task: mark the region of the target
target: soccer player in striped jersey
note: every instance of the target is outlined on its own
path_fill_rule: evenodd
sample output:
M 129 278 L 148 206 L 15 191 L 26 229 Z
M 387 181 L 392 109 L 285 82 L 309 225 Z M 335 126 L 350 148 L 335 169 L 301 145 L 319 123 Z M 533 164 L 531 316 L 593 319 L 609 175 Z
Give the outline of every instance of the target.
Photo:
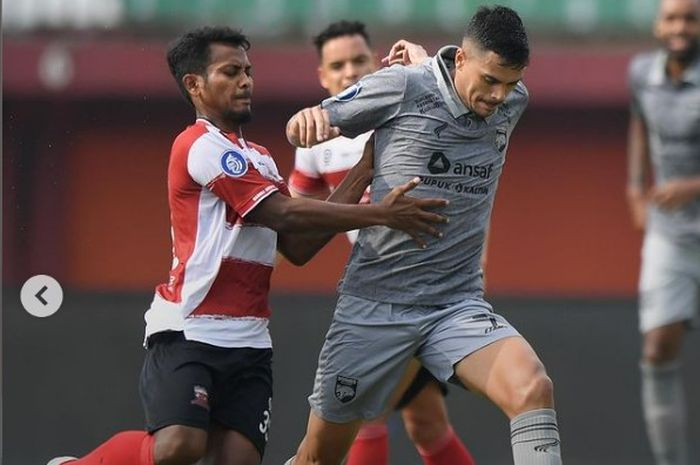
M 82 458 L 62 457 L 51 460 L 48 465 L 192 465 L 200 460 L 217 465 L 260 465 L 267 441 L 271 415 L 272 385 L 268 293 L 276 250 L 298 266 L 309 260 L 335 233 L 375 225 L 384 225 L 403 230 L 424 246 L 427 233 L 439 237 L 438 225 L 446 219 L 431 210 L 445 206 L 446 201 L 435 199 L 420 200 L 403 195 L 418 184 L 416 179 L 394 188 L 379 204 L 357 205 L 372 176 L 372 147 L 369 143 L 363 157 L 326 202 L 308 199 L 292 199 L 270 153 L 262 146 L 244 139 L 241 127 L 250 120 L 253 85 L 252 67 L 247 55 L 250 44 L 244 35 L 231 29 L 207 27 L 188 32 L 178 39 L 167 52 L 168 64 L 180 90 L 196 112 L 196 120 L 173 141 L 168 172 L 168 194 L 172 227 L 173 261 L 167 282 L 157 287 L 151 307 L 146 313 L 146 356 L 140 379 L 140 390 L 147 421 L 146 431 L 122 431 Z

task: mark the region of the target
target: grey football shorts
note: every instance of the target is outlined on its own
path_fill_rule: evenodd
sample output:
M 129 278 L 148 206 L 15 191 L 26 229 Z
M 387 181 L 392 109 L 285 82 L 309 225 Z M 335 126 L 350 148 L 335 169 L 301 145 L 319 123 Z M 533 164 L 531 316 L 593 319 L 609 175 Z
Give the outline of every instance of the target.
M 645 237 L 642 252 L 642 264 L 639 285 L 640 295 L 639 326 L 642 333 L 667 325 L 680 322 L 685 322 L 697 327 L 700 305 L 700 246 L 691 244 L 679 244 L 657 233 L 649 232 Z
M 391 407 L 388 403 L 404 374 L 411 359 L 415 357 L 440 381 L 447 382 L 454 376 L 454 365 L 468 355 L 498 340 L 520 335 L 503 317 L 493 312 L 491 306 L 482 299 L 469 299 L 448 305 L 430 306 L 382 303 L 348 295 L 340 295 L 331 325 L 319 357 L 313 392 L 309 399 L 310 406 L 317 415 L 329 422 L 344 423 L 359 419 L 370 420 L 378 417 Z

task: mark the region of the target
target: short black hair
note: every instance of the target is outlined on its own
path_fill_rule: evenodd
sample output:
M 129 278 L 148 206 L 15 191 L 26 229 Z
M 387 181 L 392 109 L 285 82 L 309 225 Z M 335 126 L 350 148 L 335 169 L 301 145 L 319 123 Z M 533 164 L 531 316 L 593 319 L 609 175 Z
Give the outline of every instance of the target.
M 367 44 L 371 46 L 371 42 L 364 23 L 357 21 L 350 21 L 343 20 L 332 23 L 328 26 L 312 39 L 315 46 L 320 57 L 321 56 L 323 47 L 328 41 L 338 37 L 355 35 L 359 35 L 363 37 Z
M 502 58 L 504 65 L 520 70 L 529 64 L 529 46 L 527 34 L 522 21 L 518 14 L 510 8 L 503 6 L 497 5 L 492 7 L 480 6 L 469 22 L 464 35 L 464 39 L 472 41 L 484 50 L 494 52 Z
M 250 47 L 250 42 L 242 32 L 229 27 L 217 26 L 207 26 L 188 31 L 171 43 L 166 56 L 170 71 L 185 99 L 191 104 L 191 99 L 182 81 L 183 76 L 187 74 L 196 74 L 203 75 L 210 62 L 210 43 L 220 43 L 242 48 L 247 51 Z

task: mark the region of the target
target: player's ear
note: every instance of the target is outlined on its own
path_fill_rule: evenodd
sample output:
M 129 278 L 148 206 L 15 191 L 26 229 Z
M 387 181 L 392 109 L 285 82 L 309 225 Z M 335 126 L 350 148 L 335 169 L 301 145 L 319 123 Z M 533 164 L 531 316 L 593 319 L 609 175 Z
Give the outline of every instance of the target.
M 460 69 L 465 63 L 467 58 L 466 53 L 463 47 L 459 47 L 456 51 L 455 58 L 455 65 L 456 69 Z
M 325 70 L 321 64 L 317 69 L 317 73 L 320 85 L 326 90 L 329 90 L 329 86 L 327 80 Z
M 190 73 L 183 76 L 182 80 L 184 87 L 188 93 L 192 97 L 198 96 L 201 92 L 203 85 L 203 80 L 202 76 L 195 74 Z

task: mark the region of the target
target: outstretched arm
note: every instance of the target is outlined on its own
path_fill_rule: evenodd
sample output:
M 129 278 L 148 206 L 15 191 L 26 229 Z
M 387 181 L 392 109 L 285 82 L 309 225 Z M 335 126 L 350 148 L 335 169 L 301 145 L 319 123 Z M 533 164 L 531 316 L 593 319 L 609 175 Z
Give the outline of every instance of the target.
M 370 137 L 365 146 L 361 159 L 348 173 L 342 182 L 327 199 L 328 202 L 354 204 L 359 202 L 371 181 L 373 173 L 373 144 L 374 138 Z M 279 233 L 278 238 L 278 251 L 295 265 L 302 265 L 307 262 L 332 239 L 335 233 L 307 234 L 299 234 Z
M 645 228 L 647 207 L 647 195 L 649 180 L 650 165 L 646 124 L 640 115 L 633 111 L 630 118 L 628 133 L 628 179 L 627 183 L 626 194 L 632 220 L 636 229 L 642 230 Z

